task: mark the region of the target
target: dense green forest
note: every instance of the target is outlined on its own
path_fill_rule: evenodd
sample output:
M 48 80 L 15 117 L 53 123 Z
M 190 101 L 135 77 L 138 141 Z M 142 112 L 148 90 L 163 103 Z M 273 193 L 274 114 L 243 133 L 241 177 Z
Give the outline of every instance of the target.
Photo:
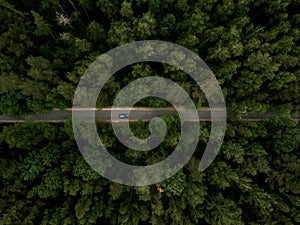
M 0 143 L 1 177 L 0 224 L 104 224 L 184 224 L 296 224 L 300 222 L 300 161 L 299 157 L 300 125 L 288 119 L 274 119 L 263 122 L 231 122 L 228 126 L 221 152 L 208 169 L 203 172 L 198 172 L 198 165 L 209 135 L 209 124 L 203 124 L 199 143 L 194 155 L 188 164 L 174 176 L 160 184 L 161 193 L 156 185 L 137 187 L 120 185 L 103 178 L 89 167 L 77 149 L 70 120 L 60 125 L 40 123 L 25 123 L 1 127 Z M 99 134 L 110 152 L 118 159 L 133 164 L 149 163 L 165 158 L 177 144 L 177 139 L 180 134 L 178 123 L 174 117 L 166 118 L 169 132 L 162 144 L 152 153 L 140 155 L 123 147 L 115 138 L 111 126 L 103 124 L 99 125 Z M 147 125 L 141 122 L 132 125 L 132 128 L 139 137 L 147 137 Z
M 70 1 L 47 0 L 35 1 L 8 1 L 0 0 L 1 37 L 0 42 L 1 56 L 0 113 L 5 114 L 16 115 L 31 111 L 42 113 L 55 108 L 63 108 L 72 106 L 73 93 L 80 78 L 89 65 L 96 57 L 117 46 L 137 40 L 154 39 L 177 43 L 195 52 L 206 62 L 217 78 L 223 90 L 228 107 L 240 113 L 263 112 L 269 108 L 286 111 L 298 109 L 300 99 L 299 82 L 300 72 L 299 68 L 300 42 L 299 28 L 300 24 L 300 0 L 241 0 L 237 1 L 229 0 L 224 1 L 212 0 L 191 1 L 183 0 L 138 0 L 134 1 L 100 0 L 96 1 L 88 0 Z M 205 100 L 198 87 L 181 71 L 165 66 L 161 69 L 141 62 L 117 74 L 107 84 L 99 97 L 98 107 L 111 105 L 115 95 L 125 84 L 140 77 L 155 75 L 171 78 L 179 83 L 190 95 L 198 107 L 205 105 Z
M 189 49 L 200 56 L 214 73 L 223 91 L 227 107 L 239 115 L 272 111 L 280 112 L 284 116 L 256 122 L 233 120 L 228 121 L 225 139 L 217 159 L 203 172 L 198 172 L 198 165 L 210 135 L 210 123 L 201 123 L 200 141 L 190 162 L 173 177 L 156 185 L 141 187 L 124 186 L 111 182 L 97 174 L 84 160 L 77 147 L 74 139 L 71 120 L 61 124 L 39 123 L 32 122 L 0 125 L 0 224 L 71 224 L 127 224 L 131 225 L 156 224 L 192 225 L 197 224 L 300 224 L 300 124 L 290 119 L 290 113 L 300 112 L 300 0 L 294 0 L 78 0 L 0 0 L 0 71 L 0 115 L 22 115 L 28 112 L 44 113 L 56 108 L 62 109 L 72 106 L 74 92 L 81 77 L 90 64 L 100 55 L 117 46 L 139 40 L 161 40 L 176 43 Z M 208 106 L 205 97 L 195 82 L 179 69 L 156 63 L 138 63 L 124 69 L 113 76 L 106 84 L 98 98 L 97 107 L 111 106 L 116 95 L 129 82 L 145 76 L 159 76 L 171 79 L 184 88 L 191 97 L 197 107 Z M 177 144 L 180 133 L 180 124 L 177 117 L 164 117 L 169 129 L 165 140 L 154 151 L 138 154 L 122 145 L 115 136 L 110 124 L 101 123 L 97 124 L 99 136 L 112 155 L 124 162 L 141 165 L 164 159 L 169 155 Z M 146 138 L 149 134 L 148 123 L 138 122 L 130 125 L 137 136 Z M 164 107 L 169 104 L 159 99 L 147 98 L 137 104 L 144 106 Z

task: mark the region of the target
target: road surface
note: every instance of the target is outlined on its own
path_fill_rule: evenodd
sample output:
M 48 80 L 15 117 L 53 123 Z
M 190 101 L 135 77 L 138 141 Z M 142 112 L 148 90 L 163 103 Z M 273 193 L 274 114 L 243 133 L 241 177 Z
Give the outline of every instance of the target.
M 31 121 L 38 122 L 43 122 L 62 123 L 68 118 L 72 116 L 72 107 L 64 110 L 55 109 L 49 113 L 43 114 L 28 113 L 27 115 L 19 117 L 15 116 L 10 116 L 0 115 L 0 123 L 10 123 Z M 129 120 L 132 122 L 140 120 L 144 121 L 148 121 L 154 117 L 168 116 L 177 114 L 177 111 L 173 108 L 160 108 L 162 109 L 155 108 L 151 108 L 135 107 L 130 111 Z M 96 110 L 92 108 L 82 109 L 78 109 L 74 108 L 73 110 L 79 110 L 85 112 L 90 111 L 95 111 L 95 115 L 96 121 L 100 121 L 118 123 L 128 121 L 125 119 L 117 119 L 111 120 L 111 108 L 103 108 L 100 110 Z M 253 121 L 257 121 L 265 119 L 272 117 L 277 115 L 270 113 L 266 114 L 252 115 L 243 116 L 241 120 Z M 201 108 L 198 112 L 199 121 L 211 121 L 211 113 L 210 108 Z M 131 108 L 127 108 L 117 108 L 113 110 L 118 114 L 124 113 L 124 110 L 128 110 Z M 223 119 L 219 109 L 213 109 L 218 119 Z M 292 118 L 295 120 L 300 121 L 300 116 Z M 232 118 L 229 113 L 228 118 Z M 86 114 L 89 115 L 89 113 Z

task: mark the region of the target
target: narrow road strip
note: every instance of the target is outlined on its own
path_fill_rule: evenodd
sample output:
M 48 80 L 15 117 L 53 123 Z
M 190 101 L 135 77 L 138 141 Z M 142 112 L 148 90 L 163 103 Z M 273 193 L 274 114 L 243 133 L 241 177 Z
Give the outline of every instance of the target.
M 12 116 L 0 115 L 0 123 L 13 123 L 30 121 L 37 122 L 62 123 L 68 118 L 72 116 L 72 110 L 78 110 L 83 112 L 87 112 L 87 121 L 91 111 L 95 112 L 96 121 L 108 122 L 117 123 L 127 122 L 128 119 L 120 119 L 111 121 L 111 113 L 112 107 L 99 109 L 91 108 L 68 108 L 64 110 L 55 109 L 48 113 L 42 114 L 28 113 L 27 115 L 19 117 L 17 116 Z M 130 122 L 134 122 L 139 120 L 146 121 L 150 120 L 154 117 L 169 116 L 173 116 L 177 114 L 177 112 L 174 108 L 170 107 L 166 108 L 157 108 L 135 107 L 134 108 L 128 107 L 121 107 L 119 108 L 115 108 L 113 109 L 116 113 L 121 114 L 125 111 L 131 109 L 129 117 Z M 216 116 L 216 119 L 218 119 L 218 111 L 221 111 L 223 109 L 215 108 L 208 108 L 201 108 L 198 112 L 199 121 L 211 121 L 211 111 L 213 110 Z M 273 113 L 267 113 L 265 114 L 257 114 L 244 116 L 240 119 L 243 121 L 258 121 L 268 119 L 277 115 Z M 297 121 L 300 121 L 300 116 L 295 117 L 291 118 Z M 232 118 L 228 112 L 228 119 Z M 225 119 L 221 117 L 221 112 L 219 119 Z

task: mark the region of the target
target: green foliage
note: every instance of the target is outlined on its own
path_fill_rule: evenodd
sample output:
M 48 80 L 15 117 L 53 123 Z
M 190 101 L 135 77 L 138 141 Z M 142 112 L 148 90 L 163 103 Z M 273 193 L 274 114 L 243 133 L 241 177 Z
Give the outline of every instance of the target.
M 185 175 L 180 171 L 174 176 L 170 178 L 162 183 L 162 187 L 166 193 L 167 196 L 172 196 L 172 195 L 176 196 L 181 196 L 182 193 L 185 188 Z
M 113 21 L 111 24 L 110 29 L 108 32 L 107 43 L 112 47 L 121 45 L 134 41 L 133 35 L 134 37 L 134 32 L 131 27 L 131 26 L 132 25 L 127 22 L 117 21 Z
M 270 131 L 268 135 L 270 137 L 270 141 L 268 141 L 268 148 L 271 149 L 276 152 L 281 153 L 286 152 L 290 152 L 298 148 L 300 144 L 300 130 L 297 126 L 297 123 L 288 119 L 277 119 L 279 118 L 270 121 L 269 127 Z
M 184 0 L 175 1 L 171 0 L 162 2 L 154 0 L 126 1 L 99 1 L 93 2 L 88 0 L 59 2 L 53 1 L 42 1 L 37 4 L 31 2 L 14 4 L 1 1 L 3 15 L 0 19 L 3 25 L 1 39 L 1 69 L 6 72 L 2 74 L 0 80 L 1 94 L 10 96 L 3 98 L 6 106 L 1 109 L 2 114 L 21 114 L 28 111 L 44 112 L 51 108 L 63 108 L 71 105 L 73 89 L 72 83 L 77 84 L 88 65 L 99 55 L 114 47 L 136 40 L 159 39 L 174 42 L 184 46 L 197 53 L 209 64 L 226 94 L 227 105 L 242 114 L 269 109 L 273 110 L 278 105 L 290 104 L 296 110 L 298 99 L 295 87 L 299 86 L 299 56 L 299 16 L 293 8 L 297 8 L 295 2 L 247 1 L 238 2 L 230 1 L 219 2 L 214 0 L 189 2 Z M 117 84 L 124 84 L 135 77 L 137 71 L 132 67 L 127 75 L 118 77 Z M 29 98 L 28 103 L 15 104 L 15 91 L 20 91 L 20 98 Z M 191 96 L 198 106 L 205 104 L 201 96 L 194 93 Z M 189 90 L 195 87 L 184 79 L 180 84 Z M 110 99 L 106 95 L 100 105 L 109 105 Z M 29 87 L 38 87 L 31 92 Z M 157 70 L 156 66 L 151 66 L 151 70 Z M 43 111 L 42 104 L 48 109 Z M 149 76 L 145 70 L 143 76 Z M 173 77 L 181 76 L 173 73 Z M 88 56 L 93 56 L 87 61 Z
M 101 177 L 84 161 L 77 148 L 70 119 L 63 124 L 28 123 L 0 125 L 0 224 L 148 224 L 298 224 L 300 220 L 300 182 L 299 160 L 300 132 L 299 123 L 289 120 L 290 112 L 299 114 L 300 96 L 300 46 L 300 15 L 299 0 L 253 0 L 234 1 L 200 0 L 196 1 L 182 0 L 155 0 L 119 1 L 115 0 L 21 1 L 0 0 L 0 69 L 0 114 L 21 115 L 31 111 L 43 113 L 55 108 L 71 107 L 76 86 L 89 65 L 100 55 L 115 47 L 137 40 L 151 39 L 169 41 L 186 47 L 200 56 L 213 71 L 223 91 L 228 109 L 235 111 L 237 118 L 250 113 L 278 112 L 286 118 L 274 118 L 265 122 L 229 121 L 225 138 L 221 151 L 211 166 L 205 172 L 199 172 L 198 167 L 204 148 L 208 141 L 210 132 L 210 124 L 201 124 L 200 141 L 194 155 L 188 164 L 174 176 L 158 184 L 145 187 L 128 187 L 113 183 Z M 207 106 L 207 100 L 197 85 L 185 73 L 174 67 L 151 62 L 132 65 L 125 68 L 108 81 L 98 98 L 97 107 L 110 106 L 119 90 L 133 80 L 148 76 L 160 76 L 171 79 L 184 88 L 198 107 Z M 180 136 L 180 125 L 178 117 L 165 117 L 168 133 L 161 145 L 152 152 L 142 153 L 125 149 L 116 139 L 110 125 L 102 123 L 98 124 L 100 138 L 111 153 L 123 162 L 131 160 L 138 164 L 157 162 L 167 157 L 178 143 Z M 148 123 L 139 122 L 130 126 L 138 137 L 148 137 Z M 169 104 L 156 98 L 148 98 L 137 103 L 143 106 L 165 107 Z M 88 139 L 90 131 L 83 130 L 83 136 Z M 174 53 L 171 57 L 185 57 Z
M 134 12 L 133 13 L 132 7 L 132 3 L 130 2 L 124 1 L 122 4 L 122 6 L 120 10 L 120 14 L 124 17 L 129 19 L 130 18 L 132 17 Z
M 100 24 L 94 21 L 93 21 L 88 25 L 87 30 L 87 32 L 89 39 L 95 43 L 100 43 L 105 40 L 106 36 L 106 32 L 103 26 Z
M 51 32 L 51 28 L 48 23 L 47 23 L 43 17 L 36 12 L 32 10 L 31 12 L 34 18 L 34 22 L 36 26 L 36 31 L 35 29 L 34 34 L 38 36 L 49 35 Z
M 11 115 L 20 115 L 24 113 L 25 110 L 26 112 L 26 106 L 22 105 L 22 104 L 25 100 L 25 98 L 24 98 L 18 94 L 14 95 L 5 95 L 1 96 L 0 101 L 0 112 L 2 112 L 2 114 Z
M 136 32 L 137 38 L 142 39 L 148 39 L 152 36 L 156 34 L 156 21 L 152 14 L 148 12 L 148 13 L 143 14 L 141 18 L 140 19 L 136 19 L 133 21 L 134 27 L 135 28 L 134 31 Z
M 37 57 L 29 56 L 26 60 L 26 61 L 31 68 L 30 69 L 28 72 L 28 75 L 36 80 L 48 81 L 50 83 L 57 83 L 58 79 L 58 78 L 55 71 L 53 71 L 53 68 L 50 61 L 42 57 Z
M 23 223 L 37 221 L 41 224 L 95 224 L 99 221 L 108 220 L 110 224 L 138 224 L 145 221 L 155 224 L 197 224 L 201 223 L 216 224 L 243 224 L 254 223 L 258 224 L 284 221 L 293 224 L 297 223 L 297 208 L 299 208 L 299 177 L 300 176 L 298 146 L 293 138 L 299 133 L 299 124 L 285 119 L 276 119 L 264 122 L 230 123 L 222 150 L 216 161 L 204 172 L 198 172 L 198 166 L 200 159 L 197 154 L 190 160 L 189 164 L 172 177 L 156 185 L 141 187 L 129 187 L 107 181 L 90 168 L 76 149 L 69 121 L 64 126 L 34 123 L 19 124 L 12 126 L 3 126 L 0 138 L 0 154 L 2 155 L 0 167 L 1 184 L 3 188 L 1 192 L 1 201 L 8 207 L 0 208 L 2 213 L 1 220 L 8 224 Z M 101 124 L 101 135 L 106 139 L 111 136 L 112 132 L 107 124 Z M 140 123 L 132 126 L 135 132 L 139 133 L 147 128 Z M 176 118 L 168 117 L 166 120 L 168 128 L 176 125 Z M 279 145 L 279 140 L 288 139 L 288 152 Z M 112 141 L 109 146 L 119 149 L 119 145 Z M 172 143 L 164 142 L 164 148 L 172 147 Z M 26 133 L 35 135 L 22 139 Z M 206 132 L 202 132 L 203 140 L 207 138 Z M 279 134 L 285 134 L 286 138 L 280 139 Z M 32 209 L 32 205 L 40 206 Z M 122 161 L 126 156 L 121 156 Z
M 99 174 L 92 170 L 87 164 L 84 160 L 83 158 L 79 158 L 76 162 L 73 168 L 73 172 L 74 176 L 79 177 L 85 181 L 93 180 L 99 178 Z

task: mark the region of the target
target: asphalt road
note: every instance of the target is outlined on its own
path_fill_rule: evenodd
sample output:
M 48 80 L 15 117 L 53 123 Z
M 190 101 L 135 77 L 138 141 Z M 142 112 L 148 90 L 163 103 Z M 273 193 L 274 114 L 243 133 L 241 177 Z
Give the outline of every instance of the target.
M 44 114 L 40 114 L 30 113 L 24 116 L 18 117 L 14 116 L 10 116 L 0 115 L 0 123 L 10 123 L 31 121 L 38 122 L 43 122 L 62 123 L 68 118 L 72 116 L 72 108 L 61 110 L 55 109 L 48 113 Z M 148 121 L 154 117 L 168 116 L 177 114 L 177 111 L 173 108 L 164 108 L 160 109 L 156 108 L 145 108 L 137 107 L 130 110 L 129 118 L 131 122 L 140 120 L 144 121 Z M 104 108 L 100 110 L 90 109 L 78 109 L 74 108 L 73 110 L 78 110 L 84 112 L 91 112 L 95 111 L 95 115 L 96 121 L 112 122 L 114 123 L 125 122 L 129 119 L 119 119 L 118 118 L 111 120 L 111 108 Z M 265 114 L 244 116 L 241 120 L 259 121 L 265 119 L 272 117 L 277 115 L 270 113 Z M 201 108 L 198 112 L 199 121 L 211 121 L 211 113 L 210 108 Z M 123 111 L 129 110 L 129 108 L 117 108 L 113 110 L 117 115 L 125 112 Z M 223 119 L 219 109 L 212 109 L 215 113 L 217 119 Z M 300 116 L 292 118 L 299 121 L 300 121 Z M 226 117 L 231 118 L 230 114 Z M 86 115 L 88 116 L 91 114 L 87 113 Z

